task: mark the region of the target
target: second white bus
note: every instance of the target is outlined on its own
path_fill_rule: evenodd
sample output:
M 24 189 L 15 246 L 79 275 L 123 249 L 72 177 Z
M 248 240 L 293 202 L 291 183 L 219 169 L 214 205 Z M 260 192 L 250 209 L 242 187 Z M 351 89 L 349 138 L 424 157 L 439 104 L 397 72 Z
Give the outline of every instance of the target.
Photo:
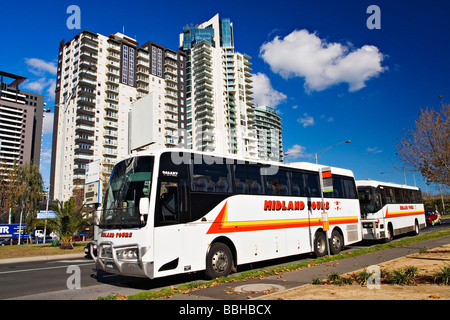
M 416 187 L 376 181 L 370 180 L 357 180 L 357 185 L 360 202 L 361 212 L 361 218 L 363 234 L 362 236 L 364 240 L 380 240 L 391 241 L 394 236 L 410 232 L 414 234 L 418 234 L 420 229 L 426 227 L 424 206 L 420 189 Z
M 165 149 L 134 154 L 115 165 L 106 192 L 100 224 L 96 262 L 97 268 L 110 273 L 152 278 L 204 270 L 209 278 L 225 276 L 242 264 L 311 252 L 321 257 L 327 253 L 326 233 L 322 229 L 322 217 L 323 205 L 328 214 L 331 253 L 336 254 L 346 245 L 361 241 L 361 231 L 359 202 L 353 173 L 349 170 L 332 168 L 334 192 L 327 193 L 323 204 L 320 190 L 319 173 L 321 166 L 307 163 L 296 163 L 288 165 L 255 162 L 178 149 Z

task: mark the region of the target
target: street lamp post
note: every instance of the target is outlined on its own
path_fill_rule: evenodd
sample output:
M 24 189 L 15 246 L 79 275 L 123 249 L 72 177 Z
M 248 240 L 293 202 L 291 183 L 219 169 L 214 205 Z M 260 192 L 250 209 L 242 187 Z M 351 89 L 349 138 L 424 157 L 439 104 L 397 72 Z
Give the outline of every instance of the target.
M 347 143 L 351 143 L 351 140 L 348 140 L 341 142 L 326 148 L 322 150 L 315 153 L 307 154 L 308 153 L 292 152 L 288 152 L 284 154 L 284 156 L 295 155 L 295 154 L 302 155 L 306 155 L 310 156 L 314 155 L 314 157 L 317 165 L 318 163 L 318 158 L 319 154 L 323 153 L 341 144 Z

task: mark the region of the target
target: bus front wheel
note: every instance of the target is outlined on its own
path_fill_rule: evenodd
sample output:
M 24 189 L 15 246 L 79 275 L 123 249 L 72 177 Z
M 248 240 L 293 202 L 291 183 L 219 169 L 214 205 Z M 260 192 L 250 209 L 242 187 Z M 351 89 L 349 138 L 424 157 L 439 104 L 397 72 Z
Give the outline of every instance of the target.
M 314 252 L 317 257 L 321 257 L 326 255 L 327 251 L 326 236 L 324 232 L 318 231 L 317 233 L 316 231 L 314 242 Z
M 233 265 L 233 257 L 231 251 L 228 246 L 219 242 L 215 242 L 211 247 L 207 255 L 206 266 L 206 276 L 210 279 L 214 279 L 219 277 L 223 277 L 229 275 L 232 269 Z

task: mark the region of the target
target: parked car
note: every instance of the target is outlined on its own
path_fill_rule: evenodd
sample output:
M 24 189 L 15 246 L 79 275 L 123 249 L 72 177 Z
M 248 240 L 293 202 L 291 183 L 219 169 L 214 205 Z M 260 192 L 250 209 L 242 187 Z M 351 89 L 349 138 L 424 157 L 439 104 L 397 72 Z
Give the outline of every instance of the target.
M 42 237 L 37 237 L 36 239 L 35 237 L 34 243 L 44 243 L 44 238 Z M 53 239 L 51 236 L 46 236 L 45 239 L 45 243 L 52 243 Z
M 427 210 L 425 212 L 426 221 L 427 225 L 431 225 L 432 226 L 436 224 L 441 224 L 441 217 L 439 213 L 435 211 Z
M 17 245 L 18 243 L 18 238 L 4 238 L 6 239 L 1 239 L 0 242 L 0 246 L 11 245 L 11 244 L 13 245 Z
M 72 241 L 85 241 L 86 239 L 86 235 L 84 234 L 79 234 L 81 235 L 74 236 L 72 237 Z

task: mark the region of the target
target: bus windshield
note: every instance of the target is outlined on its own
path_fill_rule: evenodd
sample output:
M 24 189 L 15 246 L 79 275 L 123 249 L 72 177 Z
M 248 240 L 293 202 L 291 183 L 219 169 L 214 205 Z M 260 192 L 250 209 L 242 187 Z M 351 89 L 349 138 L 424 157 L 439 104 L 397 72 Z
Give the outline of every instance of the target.
M 150 156 L 143 156 L 141 157 L 134 157 L 117 163 L 114 168 L 106 191 L 100 223 L 100 228 L 128 228 L 137 227 L 142 225 L 139 209 L 139 200 L 144 197 L 149 197 L 151 189 L 151 183 L 154 161 L 154 157 Z

